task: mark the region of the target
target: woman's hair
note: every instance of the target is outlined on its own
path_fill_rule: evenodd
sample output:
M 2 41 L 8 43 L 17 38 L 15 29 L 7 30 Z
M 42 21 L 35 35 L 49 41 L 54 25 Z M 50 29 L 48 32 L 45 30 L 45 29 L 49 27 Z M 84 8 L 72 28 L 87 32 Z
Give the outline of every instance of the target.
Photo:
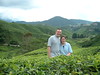
M 60 41 L 62 44 L 61 40 L 64 36 L 65 40 L 67 37 L 64 35 L 62 35 L 60 39 Z

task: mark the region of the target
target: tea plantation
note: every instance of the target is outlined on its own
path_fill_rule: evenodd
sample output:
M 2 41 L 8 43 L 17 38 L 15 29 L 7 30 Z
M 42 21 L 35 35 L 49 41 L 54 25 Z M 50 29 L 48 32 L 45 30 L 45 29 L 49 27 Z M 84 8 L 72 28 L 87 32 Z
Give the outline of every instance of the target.
M 73 51 L 74 51 L 72 55 L 70 56 L 63 56 L 63 55 L 52 58 L 48 58 L 47 55 L 47 49 L 45 48 L 43 48 L 29 52 L 18 56 L 13 57 L 9 59 L 5 58 L 0 58 L 0 75 L 100 75 L 100 47 L 99 46 L 95 47 L 81 48 L 73 47 Z

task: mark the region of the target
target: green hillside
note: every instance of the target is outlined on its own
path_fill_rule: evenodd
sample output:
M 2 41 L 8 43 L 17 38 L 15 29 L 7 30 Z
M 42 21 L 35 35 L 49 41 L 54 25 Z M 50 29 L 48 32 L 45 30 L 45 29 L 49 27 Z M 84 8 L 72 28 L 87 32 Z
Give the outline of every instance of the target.
M 100 35 L 96 35 L 96 36 L 86 40 L 81 43 L 81 46 L 84 47 L 96 46 L 100 46 Z
M 22 46 L 26 43 L 28 43 L 26 42 L 30 43 L 31 47 L 30 47 L 31 49 L 36 49 L 41 47 L 45 45 L 45 43 L 46 43 L 49 36 L 55 34 L 55 30 L 60 27 L 56 27 L 44 25 L 39 24 L 37 25 L 33 25 L 23 24 L 19 24 L 12 22 L 14 23 L 9 23 L 4 21 L 0 21 L 0 32 L 1 38 L 0 36 L 1 40 L 0 39 L 2 45 L 3 44 L 12 44 L 10 43 L 14 42 L 14 44 L 18 44 Z M 71 33 L 69 31 L 65 30 L 63 30 L 63 34 L 68 35 L 68 37 L 71 37 Z M 37 46 L 39 42 L 39 45 L 40 47 L 37 47 Z M 34 48 L 32 48 L 33 45 L 35 45 Z M 31 40 L 26 40 L 29 39 Z M 23 43 L 24 41 L 24 44 Z
M 35 26 L 31 25 L 21 24 L 13 23 L 9 23 L 4 21 L 0 21 L 0 40 L 1 42 L 0 43 L 3 44 L 11 44 L 11 42 L 17 42 L 14 44 L 18 44 L 22 46 L 24 41 L 24 43 L 29 43 L 32 45 L 30 46 L 35 45 L 33 49 L 36 49 L 42 47 L 45 43 L 46 41 L 47 43 L 47 38 L 51 35 L 55 33 L 56 28 L 54 28 L 50 26 L 38 25 L 33 25 Z M 38 43 L 40 44 L 40 47 L 37 47 Z M 37 45 L 36 43 L 37 41 Z
M 68 19 L 58 16 L 56 16 L 47 20 L 34 22 L 29 22 L 21 21 L 17 21 L 17 23 L 26 24 L 41 24 L 45 25 L 58 26 L 67 26 L 72 25 L 85 24 L 91 24 L 91 21 L 82 20 L 78 19 Z
M 100 23 L 98 22 L 93 22 L 92 24 L 88 25 L 84 25 L 77 27 L 76 33 L 80 33 L 79 34 L 81 33 L 89 35 L 89 36 L 94 35 L 100 34 Z
M 9 23 L 4 21 L 0 21 L 0 75 L 99 75 L 100 73 L 100 39 L 99 41 L 100 36 L 98 31 L 99 29 L 96 30 L 92 32 L 85 31 L 89 28 L 87 27 L 89 27 L 94 29 L 95 27 L 98 28 L 99 24 L 99 23 L 95 25 L 94 23 L 93 26 L 79 26 L 75 27 L 69 26 L 56 27 L 45 25 L 38 24 L 38 25 L 19 24 L 12 22 L 14 23 Z M 47 53 L 47 40 L 50 36 L 54 34 L 57 28 L 61 28 L 63 30 L 63 34 L 67 36 L 67 43 L 68 41 L 71 45 L 73 50 L 73 52 L 71 56 L 63 56 L 63 55 L 52 58 L 48 58 Z M 81 38 L 71 38 L 73 34 L 74 33 L 88 34 L 89 37 Z M 93 34 L 96 33 L 95 35 Z
M 77 36 L 82 34 L 83 35 L 90 38 L 95 36 L 96 35 L 100 34 L 100 23 L 98 22 L 94 22 L 90 24 L 86 24 L 76 25 L 64 26 L 60 27 L 64 30 L 71 32 L 71 34 L 72 36 L 75 32 L 77 35 Z

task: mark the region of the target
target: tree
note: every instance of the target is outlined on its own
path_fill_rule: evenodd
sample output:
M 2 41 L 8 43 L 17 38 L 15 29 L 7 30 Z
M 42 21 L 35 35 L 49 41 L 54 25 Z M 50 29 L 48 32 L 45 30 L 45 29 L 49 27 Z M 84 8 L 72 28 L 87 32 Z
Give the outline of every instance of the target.
M 72 38 L 77 38 L 77 34 L 75 33 L 73 33 Z
M 27 50 L 31 50 L 31 45 L 32 37 L 32 33 L 29 32 L 29 33 L 24 34 L 23 36 L 23 40 L 22 47 Z
M 5 29 L 1 26 L 0 29 L 0 44 L 8 43 L 6 44 L 8 44 L 10 40 L 10 32 L 9 31 Z
M 16 41 L 12 41 L 14 40 L 10 41 L 10 44 L 14 45 L 18 45 L 20 44 Z

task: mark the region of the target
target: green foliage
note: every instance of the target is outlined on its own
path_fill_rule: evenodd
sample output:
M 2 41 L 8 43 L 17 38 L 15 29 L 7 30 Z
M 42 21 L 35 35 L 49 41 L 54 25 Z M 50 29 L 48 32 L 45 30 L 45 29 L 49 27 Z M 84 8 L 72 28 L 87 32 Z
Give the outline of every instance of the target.
M 73 33 L 72 36 L 72 38 L 85 38 L 86 36 L 82 34 Z
M 4 59 L 8 59 L 13 57 L 24 53 L 25 52 L 21 50 L 23 49 L 17 47 L 7 46 L 0 46 L 0 58 Z
M 4 43 L 9 41 L 10 36 L 10 32 L 2 27 L 4 26 L 2 25 L 0 25 L 0 44 L 4 44 Z
M 40 25 L 29 25 L 13 23 L 9 23 L 2 21 L 0 21 L 0 26 L 1 24 L 2 29 L 0 33 L 0 35 L 2 34 L 3 34 L 2 30 L 6 31 L 7 30 L 10 35 L 9 42 L 13 44 L 19 43 L 21 46 L 24 45 L 31 48 L 24 49 L 24 48 L 13 47 L 7 46 L 0 46 L 0 75 L 99 75 L 100 73 L 100 49 L 99 45 L 100 43 L 99 39 L 100 37 L 99 35 L 94 38 L 92 38 L 88 41 L 87 41 L 83 44 L 87 46 L 89 43 L 90 42 L 90 45 L 93 47 L 81 48 L 78 44 L 77 46 L 77 42 L 82 42 L 84 41 L 83 37 L 82 39 L 68 39 L 67 41 L 71 43 L 73 51 L 73 54 L 70 56 L 63 56 L 63 55 L 52 58 L 48 58 L 47 55 L 47 49 L 45 48 L 47 44 L 47 40 L 49 36 L 55 33 L 55 29 L 57 29 L 50 26 Z M 62 30 L 64 31 L 63 33 L 69 36 L 71 36 L 72 33 L 71 32 L 66 30 L 66 28 Z M 26 49 L 31 49 L 35 51 L 30 51 Z M 7 39 L 6 37 L 4 40 L 7 40 L 6 42 L 6 44 L 8 40 Z M 27 44 L 23 43 L 23 39 L 25 43 Z M 5 35 L 7 33 L 5 32 L 4 32 Z M 4 35 L 0 36 L 2 37 Z M 9 36 L 4 36 L 7 37 Z M 90 41 L 91 40 L 91 43 Z M 39 49 L 40 48 L 42 49 Z
M 94 23 L 96 22 L 93 23 L 89 25 L 85 25 L 85 23 L 83 26 L 75 27 L 77 28 L 76 33 L 81 34 L 85 34 L 89 36 L 90 37 L 94 35 L 96 35 L 100 34 L 100 23 L 98 22 Z
M 77 38 L 77 34 L 75 33 L 73 33 L 72 38 Z
M 27 53 L 26 54 L 15 57 L 14 57 L 11 59 L 0 59 L 0 73 L 3 74 L 8 74 L 13 75 L 13 74 L 17 75 L 21 74 L 22 75 L 56 75 L 54 74 L 61 75 L 65 75 L 63 74 L 67 75 L 71 74 L 74 75 L 91 74 L 89 75 L 93 74 L 97 74 L 96 75 L 100 73 L 100 60 L 99 56 L 100 52 L 96 53 L 98 54 L 92 55 L 91 54 L 93 50 L 90 49 L 99 49 L 99 46 L 98 48 L 96 47 L 90 47 L 92 48 L 78 49 L 78 52 L 73 54 L 70 56 L 63 56 L 63 55 L 52 58 L 48 58 L 47 56 L 46 49 L 44 48 L 40 49 Z
M 96 22 L 95 24 L 95 22 L 91 24 L 85 24 L 77 25 L 79 24 L 73 25 L 66 26 L 68 25 L 60 27 L 64 30 L 66 30 L 72 33 L 69 34 L 67 35 L 69 36 L 71 34 L 73 35 L 75 33 L 80 35 L 81 34 L 85 37 L 92 37 L 92 36 L 100 34 L 100 22 Z
M 93 37 L 88 40 L 84 41 L 85 42 L 80 43 L 82 47 L 86 47 L 93 46 L 100 46 L 100 35 L 96 35 L 98 36 Z
M 6 44 L 14 44 L 12 45 L 19 44 L 23 49 L 28 50 L 33 50 L 38 49 L 44 46 L 45 46 L 45 42 L 47 42 L 47 38 L 51 35 L 55 33 L 55 29 L 57 29 L 50 26 L 40 25 L 30 25 L 22 24 L 12 23 L 8 23 L 4 21 L 0 21 L 0 44 L 3 44 L 1 45 Z M 26 34 L 31 33 L 32 36 L 29 36 Z
M 14 45 L 18 45 L 20 44 L 16 41 L 10 41 L 10 44 Z

